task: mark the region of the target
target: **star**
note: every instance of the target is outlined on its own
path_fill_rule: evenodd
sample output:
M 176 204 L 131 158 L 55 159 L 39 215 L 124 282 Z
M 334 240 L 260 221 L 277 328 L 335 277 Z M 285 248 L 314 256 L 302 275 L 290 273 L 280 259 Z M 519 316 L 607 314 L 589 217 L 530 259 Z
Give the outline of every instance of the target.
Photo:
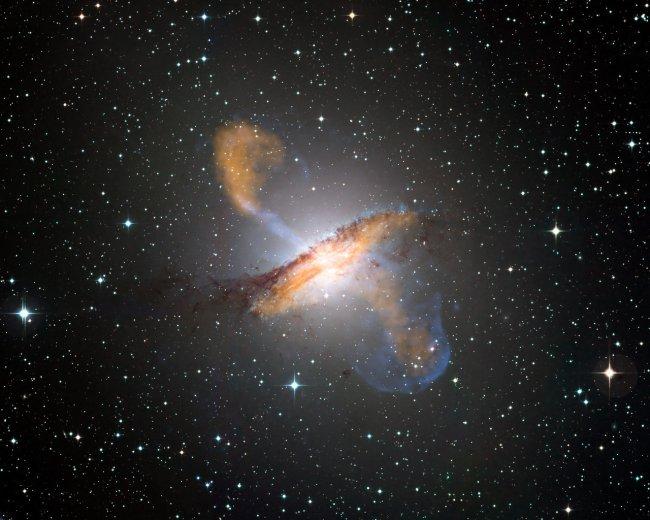
M 304 385 L 302 385 L 296 380 L 295 373 L 293 379 L 294 380 L 290 383 L 283 386 L 290 388 L 293 391 L 294 397 L 297 390 Z
M 567 514 L 570 514 L 572 512 L 572 508 L 568 505 L 567 506 L 564 510 Z
M 258 23 L 263 19 L 259 16 L 259 14 L 255 16 L 254 20 Z
M 606 376 L 607 377 L 608 387 L 608 395 L 612 394 L 611 393 L 611 389 L 612 379 L 617 375 L 621 373 L 622 372 L 618 372 L 612 367 L 611 363 L 611 359 L 608 358 L 608 364 L 607 368 L 603 371 L 597 373 Z
M 630 140 L 630 142 L 628 144 L 629 148 L 632 149 L 638 144 L 633 141 L 635 140 Z
M 617 374 L 617 372 L 613 370 L 610 363 L 605 371 L 601 372 L 610 380 Z
M 318 117 L 318 121 L 322 123 L 324 120 L 325 119 L 324 116 L 321 115 Z
M 133 224 L 133 223 L 128 217 L 127 219 L 123 224 L 127 229 L 131 227 Z
M 78 17 L 80 21 L 83 21 L 84 20 L 86 16 L 82 13 L 81 13 L 76 17 Z
M 204 21 L 206 21 L 208 19 L 208 15 L 205 13 L 204 13 L 199 17 Z
M 551 233 L 557 238 L 558 235 L 564 231 L 558 227 L 557 223 L 555 223 L 554 228 L 548 231 Z
M 20 318 L 23 324 L 25 332 L 26 330 L 26 326 L 28 321 L 32 322 L 31 321 L 30 317 L 36 313 L 33 312 L 27 308 L 24 297 L 22 300 L 21 307 L 18 311 L 13 314 L 17 315 Z
M 352 22 L 357 16 L 358 16 L 352 9 L 347 16 Z

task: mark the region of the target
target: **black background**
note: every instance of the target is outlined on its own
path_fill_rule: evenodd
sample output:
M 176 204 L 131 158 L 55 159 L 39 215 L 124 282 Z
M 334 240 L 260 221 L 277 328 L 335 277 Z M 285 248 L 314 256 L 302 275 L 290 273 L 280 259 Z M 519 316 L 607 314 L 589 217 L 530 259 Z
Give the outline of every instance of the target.
M 642 2 L 269 2 L 179 2 L 20 3 L 2 8 L 2 248 L 0 278 L 3 389 L 0 414 L 0 513 L 7 518 L 564 518 L 648 517 L 647 278 L 647 180 L 648 6 Z M 449 235 L 438 260 L 447 273 L 445 322 L 453 359 L 444 375 L 419 395 L 382 395 L 353 373 L 337 349 L 311 344 L 296 327 L 237 321 L 224 312 L 192 316 L 183 298 L 171 305 L 150 295 L 162 273 L 173 272 L 202 282 L 210 276 L 232 276 L 286 259 L 280 244 L 263 243 L 264 233 L 234 211 L 214 177 L 211 140 L 215 128 L 231 120 L 249 120 L 278 135 L 288 150 L 287 172 L 269 186 L 263 198 L 308 239 L 367 212 L 402 204 L 443 216 Z M 620 396 L 608 395 L 601 370 L 608 357 L 627 356 L 631 372 L 615 376 L 630 387 Z M 26 324 L 15 314 L 23 301 L 32 314 Z M 285 387 L 295 375 L 304 386 L 295 393 Z M 565 232 L 556 237 L 547 231 L 556 225 Z

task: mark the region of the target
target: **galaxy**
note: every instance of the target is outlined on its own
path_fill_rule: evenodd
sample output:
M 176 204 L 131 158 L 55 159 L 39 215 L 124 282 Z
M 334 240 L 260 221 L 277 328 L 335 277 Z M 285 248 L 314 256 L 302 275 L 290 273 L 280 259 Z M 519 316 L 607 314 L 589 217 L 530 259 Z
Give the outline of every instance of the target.
M 630 519 L 650 517 L 648 441 L 648 149 L 647 70 L 650 8 L 643 2 L 362 1 L 353 3 L 165 0 L 160 2 L 10 3 L 3 7 L 2 178 L 0 301 L 3 382 L 0 409 L 0 518 L 235 519 Z
M 378 213 L 361 218 L 336 230 L 332 236 L 314 245 L 291 261 L 266 273 L 242 280 L 224 288 L 225 294 L 239 300 L 243 295 L 247 300 L 246 304 L 253 314 L 263 317 L 279 315 L 318 301 L 334 283 L 345 277 L 348 281 L 338 290 L 355 289 L 367 301 L 382 323 L 386 332 L 388 347 L 383 347 L 386 367 L 373 367 L 372 378 L 384 379 L 375 372 L 385 370 L 395 382 L 392 386 L 381 385 L 383 390 L 408 391 L 413 390 L 412 378 L 416 379 L 421 389 L 443 371 L 449 358 L 448 343 L 441 330 L 441 337 L 432 338 L 428 324 L 412 320 L 405 308 L 399 284 L 394 274 L 388 271 L 379 256 L 372 256 L 373 251 L 396 234 L 406 233 L 410 227 L 418 227 L 418 216 L 410 211 Z M 264 183 L 263 169 L 280 161 L 282 148 L 277 137 L 244 122 L 217 130 L 214 141 L 216 164 L 226 192 L 235 207 L 244 214 L 255 217 L 273 233 L 292 242 L 298 242 L 297 238 L 279 216 L 261 207 L 256 193 Z M 376 358 L 378 353 L 369 355 Z

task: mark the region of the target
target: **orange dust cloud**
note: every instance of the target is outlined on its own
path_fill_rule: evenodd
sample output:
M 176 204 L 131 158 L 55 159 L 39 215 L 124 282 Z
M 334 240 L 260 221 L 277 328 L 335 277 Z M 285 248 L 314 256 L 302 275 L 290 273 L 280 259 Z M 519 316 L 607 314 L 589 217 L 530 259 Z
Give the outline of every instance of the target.
M 422 325 L 413 324 L 401 303 L 401 292 L 400 285 L 393 274 L 376 265 L 369 274 L 369 288 L 363 294 L 380 318 L 392 340 L 396 355 L 399 360 L 406 364 L 416 373 L 422 368 L 424 363 L 433 355 L 435 348 L 427 328 Z
M 225 125 L 216 131 L 213 141 L 218 178 L 223 184 L 227 195 L 240 212 L 249 215 L 255 215 L 261 210 L 257 195 L 266 178 L 265 171 L 274 166 L 281 164 L 284 156 L 284 151 L 280 140 L 274 135 L 248 123 L 243 122 Z

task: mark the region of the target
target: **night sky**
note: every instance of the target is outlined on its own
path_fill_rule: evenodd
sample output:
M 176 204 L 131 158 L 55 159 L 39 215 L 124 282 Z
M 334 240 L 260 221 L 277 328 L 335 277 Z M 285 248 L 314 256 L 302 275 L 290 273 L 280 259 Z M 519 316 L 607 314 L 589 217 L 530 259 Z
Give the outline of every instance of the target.
M 102 0 L 98 3 L 18 2 L 3 8 L 0 296 L 3 377 L 0 405 L 0 518 L 347 518 L 535 519 L 650 518 L 648 362 L 648 53 L 650 5 L 642 1 L 567 1 L 223 2 Z M 296 289 L 292 277 L 307 270 L 307 282 Z

